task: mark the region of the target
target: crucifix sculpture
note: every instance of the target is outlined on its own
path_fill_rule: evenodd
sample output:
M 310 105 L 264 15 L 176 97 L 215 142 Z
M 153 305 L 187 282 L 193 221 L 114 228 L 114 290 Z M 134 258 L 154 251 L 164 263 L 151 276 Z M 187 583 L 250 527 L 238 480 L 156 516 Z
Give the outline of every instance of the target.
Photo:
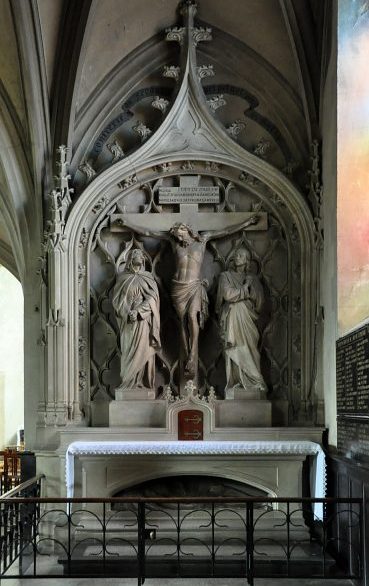
M 198 186 L 199 176 L 180 176 L 180 187 L 159 187 L 159 205 L 179 204 L 180 211 L 176 213 L 141 214 L 137 213 L 115 214 L 111 215 L 111 227 L 113 231 L 127 228 L 146 236 L 170 240 L 176 261 L 176 268 L 172 280 L 172 301 L 180 322 L 181 355 L 180 388 L 187 379 L 197 381 L 198 367 L 198 348 L 199 330 L 203 328 L 208 315 L 208 300 L 206 288 L 208 283 L 200 276 L 207 242 L 212 239 L 224 237 L 244 229 L 267 230 L 267 214 L 263 212 L 254 213 L 246 212 L 229 212 L 223 213 L 203 212 L 198 209 L 199 204 L 219 204 L 219 187 Z

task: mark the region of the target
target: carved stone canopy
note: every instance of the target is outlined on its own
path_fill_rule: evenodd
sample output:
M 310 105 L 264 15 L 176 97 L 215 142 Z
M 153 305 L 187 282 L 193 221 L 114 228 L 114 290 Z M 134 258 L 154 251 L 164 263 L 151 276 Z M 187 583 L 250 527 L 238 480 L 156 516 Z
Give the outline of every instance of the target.
M 167 274 L 172 261 L 167 247 L 154 239 L 139 236 L 119 225 L 119 220 L 130 216 L 149 228 L 158 223 L 167 230 L 174 222 L 174 215 L 188 212 L 188 222 L 230 221 L 233 214 L 259 214 L 264 229 L 248 235 L 240 234 L 218 245 L 208 244 L 203 276 L 215 282 L 215 275 L 225 268 L 225 260 L 236 240 L 245 239 L 248 247 L 253 250 L 253 269 L 262 273 L 269 301 L 268 317 L 273 316 L 268 327 L 263 323 L 264 360 L 268 374 L 268 384 L 276 401 L 290 400 L 292 417 L 312 404 L 313 348 L 313 334 L 316 292 L 315 287 L 314 226 L 310 212 L 300 193 L 290 181 L 259 154 L 245 151 L 237 142 L 235 134 L 226 130 L 216 119 L 203 91 L 196 55 L 197 44 L 211 41 L 211 30 L 195 26 L 196 6 L 193 2 L 182 5 L 183 25 L 166 31 L 167 41 L 179 43 L 181 55 L 179 66 L 177 95 L 159 128 L 151 134 L 140 128 L 145 135 L 140 148 L 128 156 L 122 156 L 123 149 L 119 144 L 114 146 L 115 163 L 99 174 L 94 175 L 72 208 L 64 229 L 67 245 L 62 270 L 66 276 L 61 302 L 61 312 L 72 324 L 64 334 L 71 350 L 63 366 L 64 379 L 73 391 L 72 405 L 79 405 L 89 419 L 93 402 L 109 400 L 117 381 L 111 373 L 119 372 L 119 354 L 116 342 L 116 331 L 110 303 L 111 290 L 128 248 L 134 246 L 142 247 L 161 290 L 164 306 L 169 303 Z M 184 204 L 160 202 L 160 189 L 168 194 L 172 188 L 181 188 L 189 178 L 196 178 L 198 187 L 218 188 L 222 196 L 219 203 Z M 176 379 L 176 361 L 168 347 L 168 356 L 158 353 L 156 364 L 162 374 L 161 387 Z M 213 359 L 201 367 L 203 373 L 213 367 Z M 168 310 L 168 323 L 164 326 L 170 329 L 172 316 Z M 214 300 L 214 293 L 210 291 L 210 301 Z M 87 267 L 83 275 L 79 267 Z M 83 345 L 79 344 L 80 339 L 87 340 Z M 209 333 L 214 325 L 210 320 Z

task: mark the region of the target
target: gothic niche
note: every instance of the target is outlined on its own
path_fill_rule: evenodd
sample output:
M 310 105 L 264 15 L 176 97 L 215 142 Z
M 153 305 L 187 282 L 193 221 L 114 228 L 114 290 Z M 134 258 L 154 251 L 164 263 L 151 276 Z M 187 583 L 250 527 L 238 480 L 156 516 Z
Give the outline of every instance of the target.
M 169 384 L 174 395 L 180 396 L 186 381 L 194 379 L 200 395 L 206 395 L 213 386 L 219 400 L 225 397 L 227 383 L 226 366 L 227 354 L 223 350 L 219 303 L 219 283 L 234 267 L 234 252 L 241 247 L 248 259 L 247 282 L 258 289 L 257 315 L 255 321 L 255 338 L 260 356 L 260 390 L 271 400 L 299 402 L 300 387 L 295 372 L 301 372 L 301 356 L 297 341 L 301 338 L 300 299 L 301 301 L 300 244 L 296 228 L 286 206 L 261 184 L 249 183 L 241 172 L 240 182 L 206 172 L 205 163 L 195 169 L 172 168 L 172 173 L 158 174 L 144 185 L 133 185 L 115 199 L 115 203 L 100 219 L 92 237 L 88 260 L 91 298 L 90 337 L 91 401 L 109 401 L 116 398 L 115 392 L 122 384 L 121 334 L 114 296 L 119 282 L 123 280 L 134 250 L 140 251 L 140 269 L 152 280 L 160 298 L 160 341 L 150 355 L 153 385 L 148 398 L 160 398 Z M 207 307 L 197 306 L 198 348 L 194 355 L 185 345 L 191 333 L 185 308 L 181 319 L 181 300 L 173 292 L 173 280 L 178 279 L 178 255 L 175 230 L 182 224 L 190 225 L 194 234 L 200 235 L 199 246 L 194 253 L 195 263 L 200 264 L 199 283 L 208 300 Z M 148 388 L 147 372 L 142 372 L 142 386 Z

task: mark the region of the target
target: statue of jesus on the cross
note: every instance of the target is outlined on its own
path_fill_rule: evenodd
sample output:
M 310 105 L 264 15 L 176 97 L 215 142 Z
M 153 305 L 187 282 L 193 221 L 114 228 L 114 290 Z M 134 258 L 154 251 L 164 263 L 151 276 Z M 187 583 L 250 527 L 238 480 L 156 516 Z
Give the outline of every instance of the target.
M 258 223 L 259 219 L 258 213 L 250 216 L 247 220 L 240 224 L 217 231 L 197 232 L 186 223 L 175 223 L 167 233 L 144 229 L 131 223 L 125 219 L 120 219 L 120 224 L 126 226 L 143 235 L 170 240 L 176 260 L 176 269 L 172 281 L 172 298 L 174 307 L 180 320 L 180 333 L 183 356 L 184 374 L 186 379 L 196 379 L 198 366 L 198 347 L 199 331 L 203 328 L 208 315 L 208 300 L 206 288 L 208 283 L 201 278 L 201 270 L 207 242 L 211 239 L 224 237 Z
M 215 232 L 195 232 L 189 225 L 182 223 L 174 224 L 170 231 L 171 241 L 176 258 L 176 271 L 172 280 L 172 300 L 181 323 L 180 334 L 185 357 L 184 366 L 184 373 L 187 378 L 196 378 L 198 359 L 198 346 L 199 330 L 203 328 L 208 315 L 208 300 L 206 288 L 209 283 L 201 279 L 201 271 L 207 240 L 223 237 L 258 222 L 258 216 L 254 215 L 241 225 L 236 226 Z
M 179 205 L 179 212 L 165 212 L 152 214 L 132 213 L 111 215 L 112 230 L 117 230 L 126 227 L 142 235 L 170 241 L 176 261 L 176 268 L 172 280 L 172 302 L 180 320 L 181 360 L 180 386 L 185 380 L 193 379 L 196 383 L 198 366 L 198 347 L 199 331 L 203 327 L 208 315 L 208 301 L 206 289 L 207 282 L 200 277 L 207 242 L 212 239 L 228 236 L 250 226 L 254 230 L 267 230 L 267 212 L 219 212 L 215 213 L 199 209 L 199 204 L 219 204 L 219 186 L 199 186 L 199 176 L 180 176 L 180 187 L 159 187 L 159 204 L 163 206 L 172 205 Z

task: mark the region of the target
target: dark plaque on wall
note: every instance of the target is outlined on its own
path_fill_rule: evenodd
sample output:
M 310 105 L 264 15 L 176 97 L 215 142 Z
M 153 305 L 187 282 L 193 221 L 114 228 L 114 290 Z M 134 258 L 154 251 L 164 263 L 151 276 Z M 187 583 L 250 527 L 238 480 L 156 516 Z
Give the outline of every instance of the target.
M 347 457 L 364 461 L 369 461 L 369 421 L 358 420 L 347 418 L 338 418 L 338 451 Z
M 369 415 L 369 324 L 362 327 L 354 332 L 343 337 L 337 341 L 337 413 L 340 415 L 349 414 L 362 415 Z
M 360 460 L 367 460 L 369 456 L 369 324 L 368 324 L 345 336 L 337 341 L 337 409 L 338 431 L 338 449 L 344 456 Z

